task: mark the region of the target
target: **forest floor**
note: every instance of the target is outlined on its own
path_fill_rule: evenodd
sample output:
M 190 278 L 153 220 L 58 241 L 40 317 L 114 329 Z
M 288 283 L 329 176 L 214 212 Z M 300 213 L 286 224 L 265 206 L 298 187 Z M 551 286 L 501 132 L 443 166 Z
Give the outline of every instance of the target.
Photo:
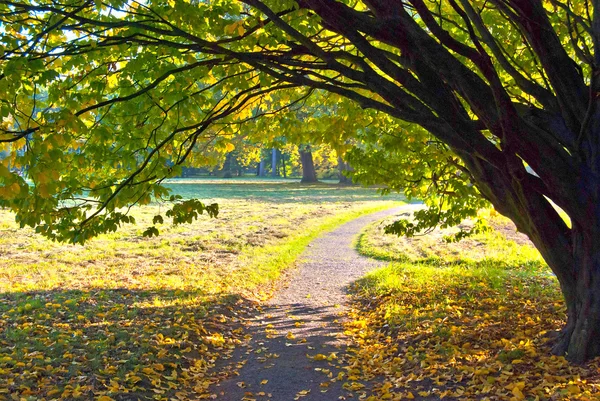
M 400 238 L 384 234 L 383 227 L 398 215 L 370 225 L 360 235 L 357 246 L 361 254 L 390 262 L 384 267 L 369 273 L 355 283 L 346 333 L 350 339 L 347 370 L 354 372 L 354 378 L 361 381 L 376 379 L 378 384 L 370 389 L 374 395 L 366 400 L 436 399 L 465 400 L 600 400 L 600 357 L 582 365 L 569 364 L 564 357 L 553 356 L 550 351 L 553 337 L 565 323 L 565 307 L 557 280 L 526 236 L 517 232 L 512 222 L 491 211 L 483 212 L 489 220 L 493 229 L 458 242 L 446 241 L 457 229 L 436 230 L 428 235 L 410 238 Z

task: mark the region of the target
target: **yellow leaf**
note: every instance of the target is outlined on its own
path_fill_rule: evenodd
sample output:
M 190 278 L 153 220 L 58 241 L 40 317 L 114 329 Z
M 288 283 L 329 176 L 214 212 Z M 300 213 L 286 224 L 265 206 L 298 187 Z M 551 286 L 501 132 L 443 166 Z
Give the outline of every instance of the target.
M 232 35 L 237 29 L 239 32 L 239 26 L 241 26 L 243 22 L 241 21 L 237 21 L 233 23 L 228 25 L 224 27 L 225 34 L 230 35 Z
M 41 184 L 37 186 L 38 194 L 43 198 L 49 198 L 50 196 L 47 185 L 45 184 Z
M 114 401 L 114 399 L 108 396 L 104 395 L 97 398 L 97 401 Z
M 8 168 L 2 164 L 0 164 L 0 177 L 2 177 L 6 178 L 11 176 L 12 174 Z
M 240 23 L 237 28 L 238 35 L 240 36 L 244 35 L 245 31 L 245 27 L 244 29 L 243 24 L 240 20 Z
M 263 385 L 267 384 L 269 382 L 267 381 L 269 380 L 265 379 L 261 381 L 260 384 Z
M 15 182 L 9 188 L 14 197 L 16 197 L 17 194 L 21 192 L 21 188 L 19 184 Z
M 512 392 L 514 396 L 517 400 L 524 400 L 525 398 L 524 394 L 521 391 L 518 387 L 514 387 L 512 390 Z

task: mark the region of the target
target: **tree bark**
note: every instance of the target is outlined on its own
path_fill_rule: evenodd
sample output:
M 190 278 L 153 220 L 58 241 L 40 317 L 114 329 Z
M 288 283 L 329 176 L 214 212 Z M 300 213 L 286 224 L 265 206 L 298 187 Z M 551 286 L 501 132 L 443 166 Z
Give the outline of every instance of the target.
M 299 151 L 302 168 L 303 175 L 301 181 L 303 183 L 314 183 L 318 182 L 315 169 L 312 153 L 310 146 L 305 146 L 304 148 L 300 147 Z
M 561 184 L 561 190 L 567 192 L 573 191 L 569 199 L 560 205 L 570 215 L 572 227 L 568 227 L 563 218 L 538 189 L 538 178 L 526 170 L 522 163 L 509 164 L 512 168 L 501 170 L 470 155 L 457 152 L 465 163 L 482 193 L 498 211 L 512 220 L 520 231 L 528 235 L 558 279 L 567 309 L 567 322 L 555 340 L 552 352 L 564 356 L 572 362 L 580 363 L 600 355 L 600 270 L 600 188 L 600 177 L 585 166 L 578 171 L 572 171 L 572 181 Z
M 575 280 L 560 283 L 567 307 L 567 323 L 558 337 L 553 349 L 554 353 L 564 355 L 571 361 L 581 363 L 600 354 L 600 274 L 600 250 L 598 246 L 600 238 L 597 229 L 574 227 L 573 256 L 578 266 Z
M 282 174 L 283 178 L 287 178 L 286 164 L 285 161 L 285 155 L 282 151 L 281 156 L 282 170 Z

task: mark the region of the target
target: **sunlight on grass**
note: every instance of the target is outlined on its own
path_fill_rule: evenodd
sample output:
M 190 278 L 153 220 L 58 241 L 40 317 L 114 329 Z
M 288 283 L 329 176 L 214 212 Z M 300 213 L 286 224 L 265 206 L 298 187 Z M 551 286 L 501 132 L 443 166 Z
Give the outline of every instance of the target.
M 529 241 L 525 235 L 518 233 L 512 224 L 505 217 L 497 216 L 490 220 L 493 230 L 472 236 L 457 242 L 446 242 L 445 237 L 457 232 L 458 228 L 438 230 L 423 236 L 417 236 L 410 238 L 384 234 L 383 227 L 399 217 L 392 216 L 382 221 L 371 224 L 360 235 L 356 246 L 362 254 L 381 260 L 413 262 L 427 262 L 439 264 L 487 264 L 502 265 L 527 264 L 539 266 L 544 264 L 542 257 Z M 464 226 L 468 227 L 469 223 L 465 222 Z
M 570 365 L 564 358 L 550 355 L 551 338 L 555 331 L 565 324 L 565 308 L 557 281 L 534 248 L 505 220 L 496 218 L 493 222 L 496 231 L 475 236 L 464 242 L 446 244 L 440 231 L 421 238 L 408 239 L 384 235 L 381 224 L 374 224 L 365 229 L 357 245 L 361 252 L 392 261 L 388 266 L 368 274 L 354 286 L 351 320 L 345 327 L 353 342 L 350 352 L 350 367 L 358 379 L 367 380 L 378 375 L 385 378 L 370 401 L 382 399 L 396 400 L 417 397 L 484 400 L 600 399 L 600 363 L 598 359 L 584 366 Z

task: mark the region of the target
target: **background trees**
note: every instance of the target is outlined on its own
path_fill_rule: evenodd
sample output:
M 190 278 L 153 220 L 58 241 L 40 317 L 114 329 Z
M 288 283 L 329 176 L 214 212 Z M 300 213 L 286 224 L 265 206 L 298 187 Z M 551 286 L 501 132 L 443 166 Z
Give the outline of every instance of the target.
M 166 195 L 159 185 L 164 178 L 175 175 L 186 160 L 202 157 L 202 146 L 228 151 L 228 138 L 250 120 L 265 116 L 313 105 L 318 110 L 326 91 L 341 106 L 334 117 L 347 117 L 365 130 L 365 138 L 377 137 L 356 158 L 364 161 L 357 174 L 372 181 L 390 181 L 393 187 L 409 186 L 409 193 L 429 195 L 430 210 L 421 214 L 417 228 L 453 223 L 489 201 L 531 238 L 559 279 L 568 305 L 568 323 L 554 350 L 578 361 L 600 354 L 600 281 L 599 266 L 600 214 L 598 77 L 600 24 L 592 1 L 564 2 L 557 0 L 438 0 L 433 2 L 376 0 L 354 3 L 336 0 L 187 2 L 183 0 L 135 2 L 78 0 L 67 5 L 50 0 L 33 2 L 5 1 L 0 6 L 0 17 L 3 25 L 0 85 L 2 126 L 1 143 L 15 148 L 4 163 L 16 167 L 27 166 L 30 183 L 5 166 L 1 168 L 3 204 L 17 210 L 20 223 L 35 226 L 44 234 L 62 239 L 80 240 L 129 220 L 118 208 Z M 391 162 L 416 163 L 418 167 L 406 174 Z M 414 232 L 415 226 L 405 221 L 397 226 L 398 232 Z M 315 113 L 314 121 L 326 121 L 333 116 Z M 402 127 L 399 119 L 423 128 Z M 406 138 L 390 141 L 387 137 L 400 135 Z

